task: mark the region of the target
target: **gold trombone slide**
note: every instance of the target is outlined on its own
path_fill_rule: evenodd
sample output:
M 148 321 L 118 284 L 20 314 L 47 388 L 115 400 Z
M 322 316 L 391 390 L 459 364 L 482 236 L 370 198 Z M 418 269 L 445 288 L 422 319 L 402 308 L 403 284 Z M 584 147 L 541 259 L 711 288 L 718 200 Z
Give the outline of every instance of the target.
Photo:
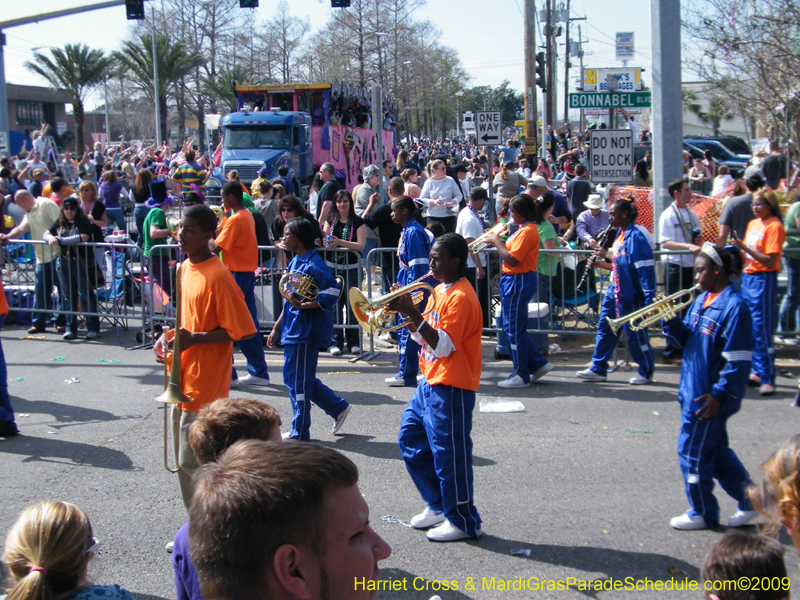
M 160 403 L 171 404 L 191 403 L 193 399 L 182 392 L 181 370 L 182 366 L 180 337 L 178 333 L 181 327 L 182 320 L 180 262 L 176 266 L 176 280 L 174 293 L 176 298 L 175 325 L 175 335 L 173 343 L 173 355 L 171 368 L 167 379 L 166 351 L 165 349 L 165 391 L 155 398 Z M 170 468 L 168 461 L 168 439 L 169 423 L 168 418 L 169 406 L 164 406 L 164 413 L 165 428 L 164 433 L 164 465 L 167 470 L 173 473 L 180 471 L 180 467 Z

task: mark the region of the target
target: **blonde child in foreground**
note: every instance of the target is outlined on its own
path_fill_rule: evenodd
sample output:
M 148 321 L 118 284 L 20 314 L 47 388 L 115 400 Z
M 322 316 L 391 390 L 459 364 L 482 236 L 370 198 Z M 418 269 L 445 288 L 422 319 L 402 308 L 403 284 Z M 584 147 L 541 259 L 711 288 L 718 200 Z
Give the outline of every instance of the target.
M 62 502 L 47 501 L 28 508 L 24 511 L 7 536 L 3 558 L 10 584 L 1 600 L 21 600 L 32 598 L 43 600 L 96 600 L 100 599 L 119 600 L 133 600 L 131 593 L 117 585 L 104 586 L 86 585 L 88 563 L 94 556 L 98 543 L 93 534 L 91 525 L 86 515 L 76 506 Z

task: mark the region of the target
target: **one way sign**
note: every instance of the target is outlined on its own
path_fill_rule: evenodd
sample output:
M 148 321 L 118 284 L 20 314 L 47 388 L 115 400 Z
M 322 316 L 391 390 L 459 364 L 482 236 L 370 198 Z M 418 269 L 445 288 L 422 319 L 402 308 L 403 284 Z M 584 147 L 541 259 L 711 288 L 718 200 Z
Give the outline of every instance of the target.
M 476 136 L 478 141 L 478 145 L 499 145 L 501 142 L 502 116 L 501 111 L 476 111 Z

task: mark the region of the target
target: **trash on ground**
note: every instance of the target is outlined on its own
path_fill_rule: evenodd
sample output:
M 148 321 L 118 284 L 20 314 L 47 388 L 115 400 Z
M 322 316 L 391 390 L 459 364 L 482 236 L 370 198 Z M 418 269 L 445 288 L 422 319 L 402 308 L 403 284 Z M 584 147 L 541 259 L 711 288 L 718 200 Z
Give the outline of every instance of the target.
M 501 413 L 520 412 L 525 410 L 524 404 L 516 400 L 508 400 L 499 396 L 498 398 L 481 398 L 480 401 L 479 412 L 490 413 Z
M 57 357 L 49 359 L 50 362 L 57 361 L 65 361 L 67 357 L 63 356 L 58 356 L 60 357 Z
M 626 428 L 625 431 L 632 434 L 640 434 L 638 433 L 646 434 L 650 434 L 654 432 L 650 430 L 640 430 L 628 428 Z
M 15 379 L 15 381 L 20 382 L 22 382 L 26 380 L 26 378 L 24 377 L 19 377 Z
M 550 354 L 558 353 L 562 350 L 559 344 L 550 344 L 548 350 Z
M 528 558 L 531 554 L 531 549 L 514 549 L 510 551 L 511 555 L 514 555 L 527 556 Z
M 393 515 L 386 515 L 381 517 L 381 520 L 389 524 L 399 524 L 403 525 L 407 527 L 411 527 L 410 522 L 403 520 L 398 518 Z
M 16 415 L 16 416 L 20 418 L 25 418 L 30 417 L 30 414 L 26 413 L 20 413 Z
M 653 411 L 653 414 L 657 416 L 660 416 L 660 413 L 656 411 Z
M 105 363 L 122 364 L 123 362 L 122 360 L 114 359 L 107 359 L 101 358 L 96 361 L 100 363 Z
M 66 384 L 68 384 L 79 383 L 79 379 L 77 377 L 74 377 L 67 379 L 63 382 Z

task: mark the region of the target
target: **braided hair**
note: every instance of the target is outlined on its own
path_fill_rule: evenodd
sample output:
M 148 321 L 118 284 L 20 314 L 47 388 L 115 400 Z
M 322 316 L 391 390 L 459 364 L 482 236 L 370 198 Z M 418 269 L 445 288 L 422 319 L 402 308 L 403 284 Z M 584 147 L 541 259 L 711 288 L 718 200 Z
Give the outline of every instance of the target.
M 456 233 L 446 233 L 438 237 L 434 245 L 444 247 L 449 257 L 459 259 L 459 278 L 465 277 L 467 273 L 467 260 L 469 252 L 468 245 L 464 237 Z

